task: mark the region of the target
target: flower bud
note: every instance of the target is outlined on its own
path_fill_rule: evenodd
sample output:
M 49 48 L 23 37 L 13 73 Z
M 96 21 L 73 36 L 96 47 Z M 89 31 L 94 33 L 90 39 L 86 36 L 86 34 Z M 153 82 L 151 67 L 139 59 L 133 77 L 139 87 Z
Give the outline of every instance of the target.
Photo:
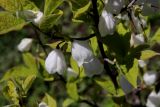
M 114 33 L 115 29 L 115 20 L 112 14 L 108 12 L 105 10 L 104 11 L 103 9 L 102 14 L 100 17 L 99 21 L 99 25 L 98 25 L 101 36 L 104 37 L 108 34 L 111 35 Z
M 143 77 L 143 79 L 146 85 L 150 86 L 151 85 L 155 83 L 157 79 L 157 72 L 151 71 L 149 71 L 145 73 Z
M 160 90 L 157 94 L 155 91 L 152 91 L 149 95 L 147 100 L 146 107 L 160 107 Z
M 38 11 L 34 14 L 36 14 L 36 18 L 33 19 L 33 22 L 37 25 L 41 22 L 43 15 L 44 14 L 40 11 Z
M 143 68 L 147 65 L 145 61 L 143 60 L 138 60 L 139 67 Z
M 34 39 L 29 38 L 26 38 L 22 39 L 20 43 L 19 43 L 17 47 L 19 51 L 23 52 L 28 51 L 30 50 L 33 40 Z
M 67 67 L 63 53 L 59 50 L 58 49 L 54 49 L 56 50 L 51 51 L 47 57 L 45 61 L 45 65 L 46 69 L 47 70 L 49 74 L 53 74 L 57 72 L 59 74 L 63 74 L 64 72 L 67 68 Z
M 48 107 L 48 106 L 45 102 L 41 102 L 39 105 L 39 107 Z
M 100 62 L 98 58 L 94 58 L 89 62 L 87 62 L 83 64 L 84 70 L 85 70 L 85 74 L 89 77 L 92 77 L 94 75 L 98 75 L 102 73 L 104 69 L 104 67 L 102 63 Z
M 26 10 L 22 11 L 21 12 L 20 10 L 19 15 L 24 18 L 28 21 L 32 21 L 35 25 L 38 25 L 42 19 L 43 15 L 44 14 L 40 11 L 39 11 Z
M 71 51 L 72 55 L 72 56 L 75 61 L 77 61 L 79 67 L 80 66 L 85 62 L 88 62 L 92 60 L 93 58 L 93 54 L 90 46 L 89 45 L 88 41 L 82 41 L 74 40 L 72 44 L 72 53 Z
M 124 6 L 125 5 L 125 1 L 123 0 L 107 0 L 105 3 L 105 9 L 109 12 L 113 14 L 119 14 L 121 10 Z

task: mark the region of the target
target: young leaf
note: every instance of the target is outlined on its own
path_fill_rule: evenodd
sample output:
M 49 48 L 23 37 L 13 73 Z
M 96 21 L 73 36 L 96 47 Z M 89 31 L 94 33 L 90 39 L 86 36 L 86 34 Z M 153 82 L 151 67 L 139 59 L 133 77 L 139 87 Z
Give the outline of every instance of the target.
M 35 75 L 31 75 L 27 77 L 24 81 L 22 85 L 22 87 L 25 92 L 26 95 L 27 93 L 30 88 L 36 77 Z
M 68 82 L 66 85 L 68 95 L 73 99 L 77 101 L 79 98 L 77 87 L 77 86 L 75 82 Z
M 51 29 L 61 17 L 63 14 L 62 10 L 61 12 L 60 10 L 57 14 L 53 14 L 49 15 L 43 17 L 41 22 L 40 23 L 39 27 L 41 28 L 39 29 L 45 30 L 46 30 L 46 31 Z
M 0 35 L 6 33 L 11 32 L 9 31 L 19 30 L 23 28 L 27 23 L 22 19 L 18 18 L 14 16 L 10 13 L 6 12 L 0 12 Z
M 151 58 L 157 55 L 160 55 L 160 54 L 155 52 L 156 51 L 148 50 L 144 50 L 146 51 L 142 51 L 141 54 L 140 59 L 142 60 L 146 60 Z
M 77 18 L 81 15 L 85 13 L 89 8 L 91 6 L 91 2 L 89 0 L 88 4 L 87 4 L 83 7 L 74 12 L 75 13 L 73 17 L 74 18 L 76 19 Z
M 49 15 L 53 13 L 57 7 L 61 5 L 62 4 L 64 0 L 45 0 L 44 14 L 47 15 Z
M 65 101 L 64 99 L 63 106 L 63 107 L 67 107 L 74 102 L 74 100 L 69 98 L 68 97 Z
M 49 94 L 46 93 L 44 99 L 43 97 L 43 101 L 49 106 L 47 107 L 57 107 L 57 105 L 56 100 L 52 98 Z
M 126 78 L 133 86 L 134 87 L 136 88 L 137 86 L 137 79 L 139 74 L 138 61 L 139 60 L 135 59 L 132 67 L 125 76 L 126 76 Z

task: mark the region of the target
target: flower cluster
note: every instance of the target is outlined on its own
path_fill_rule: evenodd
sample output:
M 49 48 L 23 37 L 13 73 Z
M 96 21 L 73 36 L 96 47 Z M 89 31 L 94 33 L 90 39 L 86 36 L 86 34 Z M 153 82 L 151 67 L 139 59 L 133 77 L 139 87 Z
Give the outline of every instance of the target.
M 72 45 L 72 49 L 71 53 L 73 58 L 77 63 L 79 67 L 83 66 L 85 70 L 85 72 L 87 76 L 92 77 L 94 75 L 96 75 L 102 73 L 103 69 L 103 65 L 99 60 L 99 59 L 94 56 L 90 46 L 89 45 L 89 41 L 80 41 L 74 40 L 76 41 L 73 41 Z M 56 72 L 60 74 L 63 74 L 64 71 L 70 72 L 67 74 L 73 74 L 74 76 L 76 75 L 72 73 L 75 72 L 70 69 L 72 68 L 68 68 L 67 70 L 67 67 L 63 53 L 59 50 L 58 49 L 54 49 L 53 51 L 49 53 L 48 57 L 46 59 L 45 64 L 47 71 L 51 74 L 55 73 Z

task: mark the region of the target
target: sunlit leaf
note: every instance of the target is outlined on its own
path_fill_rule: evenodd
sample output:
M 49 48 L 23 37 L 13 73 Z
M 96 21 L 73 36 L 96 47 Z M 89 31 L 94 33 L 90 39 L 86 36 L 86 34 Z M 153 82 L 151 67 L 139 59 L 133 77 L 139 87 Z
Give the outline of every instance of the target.
M 53 13 L 57 7 L 61 5 L 62 4 L 64 0 L 45 0 L 44 14 L 47 15 L 49 15 Z
M 77 84 L 74 82 L 68 82 L 66 85 L 68 95 L 73 99 L 76 100 L 80 99 L 79 98 L 77 87 Z
M 157 55 L 160 55 L 160 54 L 154 51 L 150 50 L 146 50 L 141 52 L 141 56 L 140 59 L 145 60 L 146 60 L 153 57 Z
M 48 94 L 46 93 L 44 99 L 43 97 L 43 101 L 49 106 L 47 107 L 57 107 L 57 104 L 55 99 Z
M 8 32 L 22 29 L 27 23 L 22 19 L 18 18 L 14 16 L 10 13 L 6 12 L 0 12 L 0 35 Z

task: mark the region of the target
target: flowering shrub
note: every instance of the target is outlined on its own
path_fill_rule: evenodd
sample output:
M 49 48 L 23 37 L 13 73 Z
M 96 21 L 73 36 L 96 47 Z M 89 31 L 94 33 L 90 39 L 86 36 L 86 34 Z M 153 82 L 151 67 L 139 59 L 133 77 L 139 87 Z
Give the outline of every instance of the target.
M 47 0 L 43 1 L 33 0 L 0 0 L 0 35 L 4 35 L 13 32 L 20 32 L 24 29 L 26 29 L 28 34 L 21 41 L 17 46 L 17 50 L 21 53 L 22 59 L 22 63 L 10 68 L 5 72 L 0 80 L 1 90 L 4 100 L 3 106 L 16 107 L 79 107 L 83 106 L 88 107 L 128 107 L 137 106 L 141 107 L 145 106 L 150 107 L 159 107 L 160 105 L 159 101 L 160 97 L 159 93 L 160 89 L 159 85 L 160 81 L 158 69 L 151 68 L 150 63 L 151 59 L 160 55 L 159 53 L 153 50 L 153 47 L 160 42 L 159 37 L 160 33 L 158 24 L 153 26 L 152 22 L 155 17 L 160 19 L 160 1 L 156 0 Z

